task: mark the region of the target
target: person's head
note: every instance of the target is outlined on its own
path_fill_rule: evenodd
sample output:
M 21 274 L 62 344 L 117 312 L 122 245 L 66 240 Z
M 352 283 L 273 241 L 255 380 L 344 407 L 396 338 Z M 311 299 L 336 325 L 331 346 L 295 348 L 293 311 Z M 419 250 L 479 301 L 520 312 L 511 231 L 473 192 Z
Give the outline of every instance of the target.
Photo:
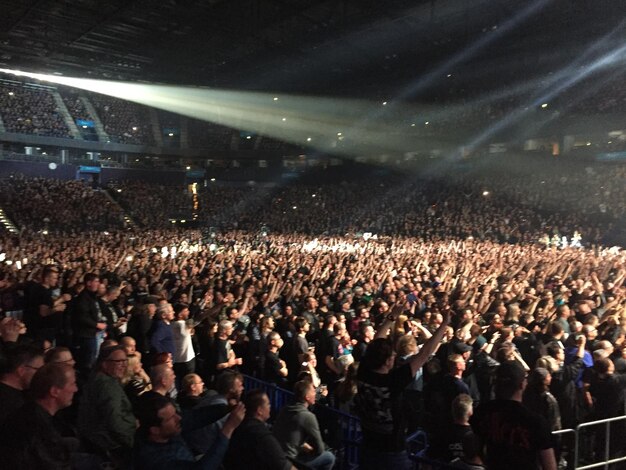
M 365 342 L 371 342 L 374 338 L 376 333 L 374 327 L 369 323 L 364 323 L 366 322 L 362 323 L 362 337 Z
M 105 339 L 101 345 L 101 348 L 108 348 L 116 346 L 119 346 L 119 343 L 114 339 Z
M 311 381 L 307 380 L 301 380 L 294 385 L 294 394 L 296 402 L 305 404 L 307 406 L 311 406 L 315 404 L 316 396 L 316 390 L 314 386 Z
M 452 402 L 451 407 L 451 414 L 453 419 L 455 423 L 467 423 L 472 415 L 473 411 L 473 401 L 470 395 L 466 394 L 458 394 Z
M 51 288 L 55 287 L 58 283 L 59 275 L 57 268 L 54 266 L 48 265 L 43 268 L 42 273 L 42 282 L 46 287 Z
M 173 361 L 172 354 L 169 352 L 164 352 L 154 355 L 152 365 L 153 366 L 164 364 L 171 368 L 173 368 Z
M 500 344 L 496 353 L 496 360 L 502 363 L 508 361 L 514 360 L 515 344 L 509 341 L 507 341 Z
M 153 366 L 150 372 L 150 377 L 154 391 L 158 393 L 165 394 L 173 387 L 175 379 L 175 374 L 172 368 L 165 364 L 158 364 L 160 365 Z
M 128 362 L 126 375 L 129 379 L 132 378 L 141 372 L 142 368 L 141 355 L 139 352 L 128 355 L 127 354 Z
M 268 334 L 267 339 L 270 348 L 274 348 L 274 349 L 278 350 L 283 346 L 284 342 L 279 333 L 275 331 L 273 331 Z
M 324 317 L 323 324 L 323 329 L 332 331 L 334 334 L 334 327 L 337 322 L 337 320 L 336 316 L 332 314 L 329 314 Z
M 204 383 L 201 377 L 195 373 L 191 373 L 184 376 L 182 380 L 182 389 L 184 394 L 188 396 L 199 397 L 204 391 Z
M 104 294 L 109 302 L 113 302 L 118 299 L 121 293 L 121 290 L 119 286 L 113 285 L 109 285 L 108 287 L 107 285 Z
M 528 374 L 528 390 L 531 390 L 537 393 L 541 393 L 549 390 L 550 383 L 552 378 L 549 370 L 545 368 L 541 367 L 537 367 Z
M 458 354 L 453 354 L 448 357 L 448 368 L 451 374 L 455 375 L 462 374 L 466 367 L 466 362 L 462 355 Z
M 14 348 L 6 349 L 4 357 L 0 364 L 0 380 L 20 390 L 28 390 L 32 379 L 37 370 L 44 365 L 44 356 L 41 349 L 28 345 L 19 345 Z
M 223 320 L 219 322 L 218 327 L 218 335 L 228 337 L 232 334 L 233 330 L 233 323 L 228 320 Z
M 143 307 L 140 313 L 148 315 L 151 319 L 156 314 L 157 308 L 157 300 L 153 298 L 148 300 L 147 300 L 145 304 L 141 307 Z
M 418 348 L 417 347 L 417 343 L 415 337 L 411 334 L 406 334 L 399 338 L 396 347 L 397 354 L 400 356 L 409 356 L 417 353 Z
M 181 418 L 178 414 L 171 400 L 164 396 L 157 394 L 145 394 L 139 398 L 136 409 L 136 415 L 138 419 L 140 428 L 140 432 L 153 442 L 166 443 L 181 432 Z
M 333 324 L 333 330 L 334 336 L 338 337 L 340 338 L 344 336 L 346 332 L 346 327 L 345 323 L 337 322 Z
M 610 357 L 613 352 L 614 352 L 614 348 L 613 344 L 609 341 L 605 340 L 601 340 L 596 343 L 593 349 L 594 351 L 594 358 L 596 352 L 600 351 L 600 357 Z
M 134 338 L 130 336 L 125 336 L 120 339 L 120 344 L 125 350 L 127 355 L 135 354 L 136 350 L 136 342 Z
M 555 358 L 548 356 L 543 356 L 536 360 L 535 367 L 539 368 L 540 367 L 548 370 L 551 374 L 559 370 L 559 365 Z
M 310 330 L 310 326 L 308 322 L 304 317 L 297 317 L 294 322 L 295 327 L 296 329 L 299 333 L 303 332 L 306 333 Z
M 44 361 L 46 364 L 50 363 L 65 364 L 73 367 L 76 363 L 71 352 L 69 348 L 60 346 L 53 348 L 49 349 L 45 354 Z
M 246 417 L 250 418 L 254 418 L 259 420 L 265 422 L 269 419 L 271 411 L 271 405 L 267 394 L 262 390 L 258 389 L 254 389 L 245 394 L 243 400 L 246 410 Z
M 582 332 L 585 336 L 587 339 L 592 341 L 596 339 L 598 336 L 598 332 L 596 327 L 590 324 L 585 324 L 582 328 Z
M 554 341 L 549 343 L 546 347 L 546 351 L 548 355 L 556 360 L 559 364 L 563 362 L 565 358 L 565 353 L 562 346 L 558 342 Z
M 594 368 L 600 377 L 605 377 L 614 373 L 615 367 L 611 359 L 607 358 L 602 358 L 594 361 Z
M 75 371 L 71 366 L 59 363 L 48 363 L 41 367 L 34 375 L 31 382 L 29 392 L 32 398 L 37 401 L 44 401 L 50 404 L 46 408 L 50 411 L 55 411 L 69 407 L 72 403 L 74 395 L 78 390 L 76 383 Z
M 261 319 L 260 326 L 261 331 L 267 332 L 273 330 L 275 326 L 274 319 L 272 316 L 266 316 Z
M 160 304 L 157 308 L 157 318 L 159 318 L 166 322 L 172 321 L 174 317 L 174 311 L 170 303 L 165 302 Z
M 496 373 L 494 390 L 496 399 L 514 400 L 521 401 L 521 396 L 526 386 L 526 372 L 517 362 L 509 361 L 503 363 L 497 368 Z
M 243 376 L 239 373 L 231 371 L 225 371 L 217 377 L 215 385 L 216 392 L 230 400 L 234 400 L 238 401 L 240 400 L 244 389 Z
M 554 322 L 550 324 L 549 329 L 549 335 L 557 339 L 559 339 L 564 336 L 564 331 L 563 327 L 560 323 L 556 322 Z
M 372 341 L 370 343 L 363 358 L 362 366 L 372 370 L 386 369 L 390 370 L 393 366 L 395 355 L 392 342 L 384 338 L 380 338 Z
M 309 311 L 313 311 L 317 308 L 318 304 L 317 300 L 313 297 L 307 297 L 306 302 L 306 309 Z
M 87 273 L 84 277 L 84 283 L 86 290 L 90 292 L 95 294 L 98 290 L 100 285 L 100 279 L 97 273 Z
M 105 374 L 115 378 L 121 381 L 123 379 L 127 369 L 128 363 L 128 358 L 125 349 L 121 346 L 112 346 L 114 347 L 101 348 L 97 363 L 99 371 Z
M 189 312 L 189 307 L 185 304 L 180 303 L 175 305 L 174 309 L 175 315 L 176 320 L 186 320 L 189 318 L 190 310 Z

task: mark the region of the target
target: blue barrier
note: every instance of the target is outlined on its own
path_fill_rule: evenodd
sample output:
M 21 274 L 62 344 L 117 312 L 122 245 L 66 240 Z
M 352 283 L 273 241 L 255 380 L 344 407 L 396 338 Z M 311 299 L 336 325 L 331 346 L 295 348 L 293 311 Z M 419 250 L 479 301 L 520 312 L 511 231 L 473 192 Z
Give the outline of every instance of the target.
M 320 429 L 325 441 L 335 452 L 337 459 L 335 468 L 339 470 L 353 470 L 358 468 L 359 460 L 359 450 L 361 438 L 360 419 L 325 405 L 317 405 L 310 410 L 317 416 L 320 425 Z M 271 404 L 272 412 L 272 418 L 284 406 L 293 401 L 294 393 L 275 385 L 244 374 L 244 386 L 245 390 L 260 389 L 267 394 Z
M 271 406 L 273 416 L 284 406 L 292 401 L 294 396 L 293 392 L 281 388 L 271 383 L 266 382 L 244 374 L 244 390 L 260 389 L 264 391 L 268 396 Z

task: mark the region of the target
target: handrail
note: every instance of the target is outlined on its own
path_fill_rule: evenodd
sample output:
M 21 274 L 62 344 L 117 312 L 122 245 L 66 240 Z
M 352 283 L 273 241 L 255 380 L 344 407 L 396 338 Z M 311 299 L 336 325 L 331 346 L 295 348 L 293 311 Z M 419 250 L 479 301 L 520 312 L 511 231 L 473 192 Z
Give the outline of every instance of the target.
M 575 459 L 574 466 L 575 470 L 584 470 L 602 467 L 608 469 L 610 465 L 614 463 L 626 461 L 626 456 L 612 459 L 610 457 L 611 424 L 615 422 L 626 420 L 626 416 L 622 416 L 618 417 L 608 418 L 602 420 L 598 420 L 579 424 L 576 428 Z M 604 461 L 594 463 L 582 466 L 579 466 L 580 452 L 579 446 L 580 442 L 580 430 L 584 428 L 593 427 L 591 426 L 605 425 L 604 448 Z

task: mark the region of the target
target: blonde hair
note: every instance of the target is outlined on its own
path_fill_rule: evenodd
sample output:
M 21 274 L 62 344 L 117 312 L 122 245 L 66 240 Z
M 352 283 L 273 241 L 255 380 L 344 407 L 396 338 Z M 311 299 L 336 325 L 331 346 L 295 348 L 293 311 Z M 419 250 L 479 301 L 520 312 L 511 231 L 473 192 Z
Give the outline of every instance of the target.
M 396 351 L 399 356 L 407 356 L 413 354 L 417 352 L 417 344 L 416 340 L 414 336 L 410 334 L 402 335 L 398 340 L 396 347 Z
M 141 356 L 137 354 L 132 354 L 127 356 L 128 358 L 128 362 L 125 374 L 121 382 L 123 386 L 127 385 L 135 376 L 135 370 L 136 366 L 141 364 Z

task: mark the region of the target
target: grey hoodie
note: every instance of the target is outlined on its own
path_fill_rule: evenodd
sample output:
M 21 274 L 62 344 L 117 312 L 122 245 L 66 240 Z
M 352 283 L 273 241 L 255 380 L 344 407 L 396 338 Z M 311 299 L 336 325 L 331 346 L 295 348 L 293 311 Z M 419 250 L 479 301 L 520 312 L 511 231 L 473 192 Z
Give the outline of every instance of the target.
M 306 442 L 313 448 L 312 456 L 318 456 L 325 450 L 325 446 L 321 436 L 317 419 L 313 413 L 309 411 L 307 406 L 302 403 L 296 403 L 285 407 L 280 411 L 273 427 L 273 432 L 283 448 L 288 458 L 292 459 L 297 457 L 300 454 L 302 445 Z

